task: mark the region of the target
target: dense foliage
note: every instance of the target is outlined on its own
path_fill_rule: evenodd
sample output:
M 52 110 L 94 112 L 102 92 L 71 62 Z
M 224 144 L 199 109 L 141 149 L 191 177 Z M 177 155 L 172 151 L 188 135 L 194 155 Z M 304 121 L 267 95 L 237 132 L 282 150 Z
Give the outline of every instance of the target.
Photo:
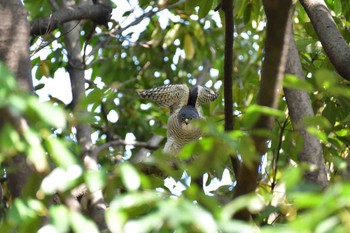
M 47 84 L 53 80 L 57 83 L 67 82 L 65 70 L 68 66 L 64 38 L 60 28 L 45 36 L 32 38 L 31 47 L 34 83 L 38 96 L 23 92 L 17 87 L 15 79 L 2 63 L 0 67 L 0 106 L 28 119 L 29 127 L 22 133 L 11 124 L 5 124 L 0 130 L 0 161 L 2 165 L 3 188 L 7 196 L 1 204 L 0 232 L 98 232 L 98 228 L 85 209 L 80 212 L 72 210 L 67 201 L 53 206 L 51 200 L 55 192 L 65 201 L 73 188 L 85 182 L 90 191 L 102 189 L 107 203 L 106 219 L 109 230 L 115 232 L 348 232 L 350 219 L 350 185 L 347 180 L 346 172 L 349 149 L 350 96 L 349 83 L 337 74 L 324 52 L 306 13 L 300 5 L 296 4 L 294 20 L 294 32 L 306 80 L 300 80 L 290 74 L 286 76 L 283 83 L 284 87 L 306 90 L 310 95 L 315 116 L 305 119 L 308 131 L 321 140 L 331 186 L 321 191 L 316 185 L 304 182 L 302 174 L 306 166 L 298 163 L 297 155 L 302 145 L 301 137 L 293 130 L 284 98 L 282 93 L 278 111 L 255 106 L 263 57 L 265 17 L 261 1 L 234 0 L 234 83 L 233 90 L 234 112 L 234 131 L 224 132 L 223 83 L 224 31 L 222 10 L 214 11 L 218 1 L 137 1 L 116 1 L 111 23 L 107 26 L 98 26 L 87 20 L 81 20 L 81 49 L 86 67 L 86 98 L 79 103 L 80 108 L 87 109 L 89 114 L 80 114 L 71 110 L 69 88 L 55 97 Z M 150 156 L 139 163 L 133 159 L 154 135 L 166 136 L 167 110 L 138 97 L 136 91 L 171 83 L 201 84 L 215 89 L 221 97 L 203 109 L 208 121 L 198 124 L 206 135 L 200 140 L 185 147 L 178 157 L 178 170 L 167 162 L 172 159 L 162 154 L 163 141 L 149 152 Z M 261 112 L 266 112 L 277 117 L 273 129 L 269 134 L 268 151 L 261 158 L 259 187 L 255 193 L 232 200 L 232 190 L 236 187 L 229 154 L 249 162 L 256 157 L 249 130 Z M 6 186 L 6 172 L 14 168 L 6 167 L 6 161 L 17 152 L 25 154 L 36 171 L 25 188 L 23 197 L 12 200 Z M 76 122 L 84 122 L 92 125 L 92 136 L 98 158 L 99 171 L 87 171 L 79 157 L 82 152 L 76 141 Z M 350 7 L 347 0 L 327 0 L 327 4 L 345 40 L 350 42 Z M 48 1 L 24 0 L 31 22 L 54 11 Z M 247 208 L 254 214 L 252 222 L 242 222 L 231 218 L 241 208 Z M 204 174 L 204 191 L 200 184 Z M 198 155 L 188 163 L 192 154 Z

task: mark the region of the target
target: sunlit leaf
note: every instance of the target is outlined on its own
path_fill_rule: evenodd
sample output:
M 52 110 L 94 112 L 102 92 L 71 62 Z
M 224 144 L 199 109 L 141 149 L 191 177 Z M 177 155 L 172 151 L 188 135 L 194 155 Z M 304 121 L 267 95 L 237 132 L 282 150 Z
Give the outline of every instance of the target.
M 86 184 L 87 184 L 89 190 L 92 192 L 99 190 L 101 190 L 106 184 L 106 182 L 107 174 L 102 171 L 88 171 L 85 175 Z
M 49 175 L 44 178 L 41 184 L 41 190 L 46 194 L 52 195 L 53 194 L 57 192 L 64 192 L 73 187 L 77 185 L 80 177 L 81 177 L 82 173 L 83 172 L 81 167 L 77 165 L 72 165 L 66 169 L 60 168 L 60 167 L 53 169 L 53 170 Z
M 312 84 L 311 84 L 305 80 L 299 78 L 294 75 L 286 74 L 283 80 L 283 86 L 287 88 L 294 89 L 309 91 L 312 91 L 313 89 Z
M 135 191 L 140 188 L 141 183 L 140 176 L 136 170 L 131 164 L 127 163 L 124 163 L 120 165 L 120 169 L 124 186 L 130 191 Z
M 172 28 L 165 34 L 164 41 L 162 47 L 165 48 L 166 48 L 173 44 L 174 40 L 177 39 L 179 28 L 180 30 L 181 25 L 179 24 L 175 24 L 173 28 Z
M 42 142 L 38 133 L 31 130 L 32 129 L 27 129 L 23 134 L 23 135 L 26 140 L 28 144 L 27 153 L 29 160 L 33 163 L 35 167 L 38 172 L 43 172 L 48 170 L 49 169 L 49 165 L 47 160 L 47 156 L 43 147 L 42 146 Z
M 317 85 L 322 88 L 328 90 L 326 89 L 330 89 L 333 85 L 337 83 L 338 81 L 337 77 L 331 72 L 327 70 L 319 70 L 315 73 L 315 77 Z
M 257 121 L 261 115 L 266 115 L 276 117 L 281 117 L 284 115 L 282 111 L 264 106 L 254 105 L 250 105 L 246 110 L 246 111 L 243 122 L 247 127 L 251 127 Z
M 64 168 L 68 168 L 69 166 L 77 163 L 77 161 L 75 157 L 59 139 L 52 137 L 45 140 L 45 144 L 48 150 L 49 154 L 52 158 L 56 164 Z
M 28 110 L 31 112 L 35 113 L 40 119 L 41 120 L 52 126 L 59 128 L 64 128 L 66 124 L 65 114 L 63 110 L 58 106 L 54 106 L 50 103 L 49 102 L 39 103 L 39 100 L 36 98 L 30 98 L 28 101 Z
M 70 212 L 70 216 L 69 214 L 70 219 L 70 223 L 74 232 L 79 233 L 84 233 L 88 232 L 93 233 L 99 233 L 99 231 L 95 223 L 90 219 L 77 212 Z
M 70 219 L 69 216 L 69 211 L 66 206 L 60 205 L 53 205 L 55 206 L 51 206 L 49 211 L 50 215 L 51 222 L 52 222 L 55 228 L 58 232 L 68 232 L 69 228 Z

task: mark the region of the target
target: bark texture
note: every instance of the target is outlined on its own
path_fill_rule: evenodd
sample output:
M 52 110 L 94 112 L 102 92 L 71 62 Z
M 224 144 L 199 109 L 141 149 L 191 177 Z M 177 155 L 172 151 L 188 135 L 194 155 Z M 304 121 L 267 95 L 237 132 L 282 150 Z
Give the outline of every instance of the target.
M 27 19 L 27 13 L 20 0 L 6 1 L 8 0 L 0 0 L 0 13 L 2 18 L 0 25 L 0 60 L 6 64 L 17 79 L 22 89 L 32 91 L 33 89 L 32 81 L 31 76 L 31 65 L 29 55 L 29 45 L 28 41 L 29 31 L 29 27 Z
M 93 21 L 99 24 L 103 24 L 107 23 L 110 18 L 110 15 L 113 9 L 109 6 L 98 4 L 93 5 L 89 4 L 83 4 L 85 5 L 61 8 L 54 12 L 49 16 L 36 20 L 31 23 L 31 28 L 30 33 L 32 36 L 36 36 L 46 34 L 51 32 L 64 23 L 75 20 L 79 20 L 88 19 Z
M 323 0 L 300 0 L 300 2 L 306 11 L 322 45 L 327 55 L 335 68 L 340 75 L 346 80 L 350 80 L 350 48 L 348 44 L 344 39 L 340 33 L 333 19 L 327 6 Z
M 305 163 L 309 165 L 313 165 L 317 168 L 313 168 L 305 173 L 305 179 L 324 188 L 328 185 L 327 173 L 326 171 L 322 148 L 320 141 L 314 136 L 308 133 L 303 123 L 303 118 L 310 116 L 314 116 L 313 107 L 312 109 L 311 101 L 307 92 L 303 90 L 298 90 L 285 88 L 284 91 L 289 112 L 294 130 L 299 132 L 303 139 L 303 146 L 301 151 L 298 156 L 298 158 L 301 163 Z M 304 76 L 294 38 L 293 32 L 291 29 L 289 40 L 289 48 L 285 72 L 296 76 L 301 79 L 304 79 Z
M 2 18 L 0 25 L 0 60 L 7 65 L 16 78 L 21 89 L 31 92 L 33 91 L 31 72 L 31 67 L 29 55 L 29 45 L 28 41 L 29 31 L 29 26 L 26 12 L 20 0 L 0 0 L 0 14 Z M 13 198 L 21 196 L 24 187 L 28 178 L 32 172 L 32 171 L 26 161 L 26 156 L 19 154 L 11 158 L 7 165 L 7 171 L 8 185 Z M 13 124 L 16 129 L 19 126 L 23 126 L 20 130 L 24 130 L 24 128 L 27 124 L 25 119 L 21 117 L 14 117 L 10 115 L 8 119 L 11 118 L 9 123 Z M 0 120 L 0 129 L 5 121 L 9 121 L 5 119 L 1 119 L 5 116 L 1 113 Z
M 281 89 L 281 81 L 284 74 L 286 59 L 288 48 L 288 38 L 292 1 L 290 0 L 263 0 L 263 4 L 267 19 L 266 33 L 265 54 L 262 68 L 261 81 L 258 95 L 257 104 L 263 106 L 274 108 L 276 108 L 279 100 L 279 92 Z M 267 149 L 266 145 L 267 137 L 255 134 L 255 132 L 263 130 L 269 131 L 273 125 L 274 118 L 270 116 L 261 114 L 257 122 L 253 127 L 253 138 L 257 155 L 256 159 L 250 167 L 243 161 L 241 168 L 239 170 L 239 174 L 236 186 L 234 192 L 234 197 L 238 197 L 242 195 L 254 192 L 257 186 L 258 178 L 258 168 L 261 155 L 265 154 Z M 236 214 L 235 218 L 243 220 L 250 220 L 250 214 L 248 210 L 244 209 Z
M 65 36 L 65 42 L 68 55 L 68 65 L 67 69 L 69 74 L 71 83 L 73 100 L 72 101 L 72 107 L 76 117 L 87 114 L 86 109 L 82 108 L 79 103 L 85 98 L 85 73 L 82 55 L 81 56 L 80 33 L 81 28 L 79 22 L 74 21 L 63 24 L 63 33 Z M 94 146 L 91 139 L 91 128 L 89 124 L 79 121 L 76 127 L 77 131 L 77 139 L 82 151 L 82 157 L 85 167 L 89 170 L 94 171 L 98 170 L 97 158 L 91 156 L 94 149 Z M 103 195 L 101 190 L 97 190 L 92 193 L 87 193 L 89 201 L 88 206 L 89 213 L 90 215 L 101 229 L 106 229 L 106 226 L 104 218 L 104 214 L 106 209 L 106 205 L 104 201 Z M 75 1 L 73 0 L 67 0 L 67 7 L 74 7 Z

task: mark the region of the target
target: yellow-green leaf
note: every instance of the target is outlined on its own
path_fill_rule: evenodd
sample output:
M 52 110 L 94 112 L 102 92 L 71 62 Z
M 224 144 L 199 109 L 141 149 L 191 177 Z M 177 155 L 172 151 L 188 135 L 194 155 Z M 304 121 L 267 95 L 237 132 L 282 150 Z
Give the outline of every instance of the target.
M 193 43 L 192 38 L 189 34 L 185 34 L 184 39 L 184 46 L 185 56 L 187 60 L 191 60 L 194 56 L 195 52 L 194 44 Z
M 39 64 L 39 70 L 42 75 L 46 77 L 49 77 L 50 75 L 49 68 L 46 61 L 40 61 Z

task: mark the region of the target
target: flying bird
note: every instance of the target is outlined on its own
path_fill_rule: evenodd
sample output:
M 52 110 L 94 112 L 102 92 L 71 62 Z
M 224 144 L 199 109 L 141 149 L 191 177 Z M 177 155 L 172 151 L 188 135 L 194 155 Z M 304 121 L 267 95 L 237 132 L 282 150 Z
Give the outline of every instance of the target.
M 138 90 L 139 97 L 153 100 L 162 107 L 170 107 L 170 114 L 167 125 L 167 141 L 164 147 L 163 152 L 170 154 L 177 154 L 181 149 L 185 145 L 192 141 L 197 140 L 201 137 L 202 131 L 193 125 L 193 120 L 204 119 L 204 117 L 201 109 L 201 105 L 217 99 L 218 95 L 217 93 L 210 89 L 202 86 L 195 86 L 191 89 L 185 84 L 175 84 L 171 85 L 167 85 L 146 90 Z

